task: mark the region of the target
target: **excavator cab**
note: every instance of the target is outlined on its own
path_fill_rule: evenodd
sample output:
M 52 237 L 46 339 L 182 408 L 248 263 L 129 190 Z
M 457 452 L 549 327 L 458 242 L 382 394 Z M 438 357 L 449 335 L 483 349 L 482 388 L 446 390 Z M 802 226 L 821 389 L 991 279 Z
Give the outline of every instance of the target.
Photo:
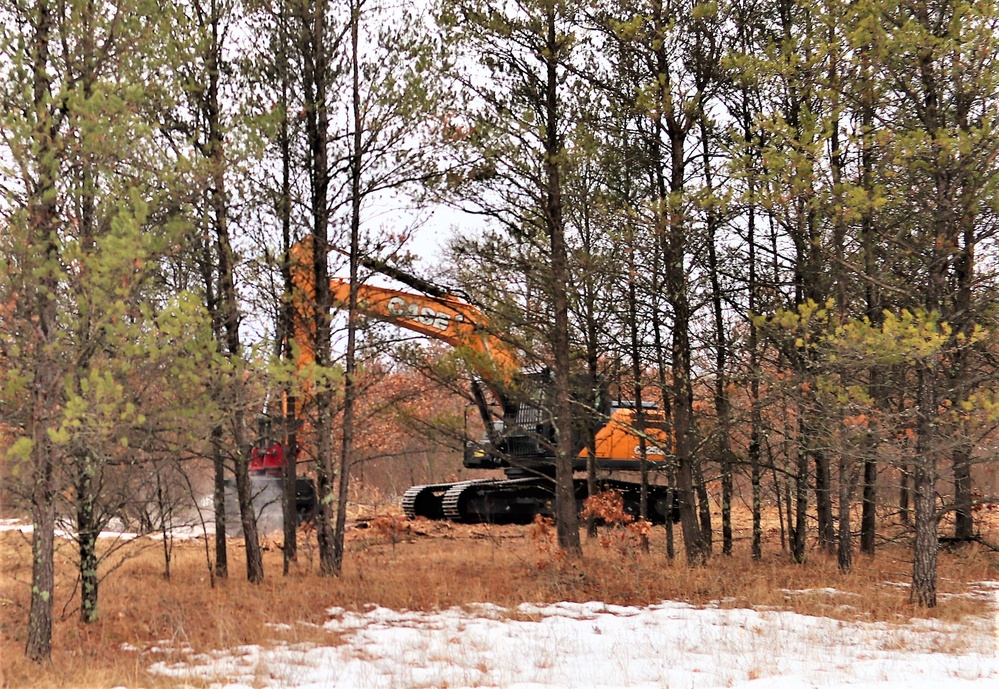
M 503 399 L 502 420 L 491 425 L 490 432 L 478 442 L 466 442 L 463 466 L 472 469 L 506 469 L 509 476 L 531 474 L 554 475 L 555 458 L 558 439 L 552 411 L 553 403 L 553 380 L 549 370 L 521 374 L 511 392 Z M 596 434 L 607 422 L 611 409 L 606 383 L 586 375 L 576 375 L 571 380 L 573 405 L 575 410 L 573 453 L 577 454 L 587 447 Z
M 466 440 L 463 464 L 468 469 L 507 469 L 509 474 L 521 473 L 530 468 L 541 473 L 549 473 L 544 465 L 546 458 L 550 459 L 556 438 L 550 413 L 546 412 L 545 397 L 539 380 L 526 380 L 525 376 L 524 383 L 531 385 L 503 399 L 499 418 L 490 419 L 486 433 L 478 441 Z

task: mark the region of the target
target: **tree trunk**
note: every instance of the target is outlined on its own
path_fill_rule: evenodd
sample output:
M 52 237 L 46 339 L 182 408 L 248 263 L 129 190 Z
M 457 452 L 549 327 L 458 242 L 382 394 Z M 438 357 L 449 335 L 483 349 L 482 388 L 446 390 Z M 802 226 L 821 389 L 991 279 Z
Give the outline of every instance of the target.
M 836 546 L 829 489 L 830 473 L 827 457 L 823 451 L 822 427 L 819 410 L 815 400 L 815 383 L 809 371 L 817 356 L 813 345 L 806 343 L 797 348 L 797 354 L 792 364 L 811 386 L 803 394 L 798 425 L 798 456 L 795 481 L 795 523 L 791 534 L 793 558 L 799 563 L 804 561 L 807 530 L 807 496 L 810 462 L 814 463 L 816 474 L 814 483 L 819 542 L 822 548 L 830 552 Z M 815 172 L 810 161 L 798 162 L 792 173 L 803 182 L 792 194 L 788 211 L 787 225 L 795 253 L 793 267 L 794 304 L 797 309 L 808 303 L 823 304 L 827 295 L 825 281 L 828 275 L 823 254 L 822 227 L 819 221 L 815 187 Z M 810 126 L 809 115 L 824 116 L 822 108 L 810 113 L 806 109 L 815 97 L 816 75 L 813 53 L 815 39 L 814 6 L 783 0 L 777 4 L 784 48 L 802 52 L 801 59 L 795 59 L 787 84 L 788 92 L 784 115 L 796 146 L 806 148 L 815 143 L 817 127 Z
M 677 486 L 676 447 L 676 433 L 670 400 L 672 389 L 667 379 L 666 345 L 662 338 L 663 326 L 662 313 L 658 297 L 665 289 L 662 283 L 660 268 L 665 262 L 663 257 L 664 242 L 656 242 L 654 248 L 652 279 L 652 295 L 654 300 L 651 306 L 651 319 L 656 369 L 658 373 L 658 383 L 664 406 L 663 412 L 673 447 L 664 449 L 671 460 L 668 469 L 668 502 L 672 513 L 672 508 L 678 501 Z M 675 540 L 673 519 L 666 519 L 666 556 L 671 562 L 675 557 Z
M 642 378 L 643 368 L 641 356 L 637 307 L 637 268 L 635 256 L 635 238 L 633 232 L 629 232 L 629 245 L 628 249 L 629 271 L 627 289 L 627 298 L 628 324 L 630 340 L 630 353 L 632 365 L 633 389 L 635 410 L 634 423 L 639 440 L 640 482 L 640 496 L 639 515 L 641 519 L 648 519 L 648 488 L 649 474 L 647 444 L 645 433 L 646 427 L 643 400 Z
M 247 580 L 254 584 L 263 581 L 263 563 L 252 499 L 252 490 L 248 474 L 249 446 L 245 438 L 244 412 L 241 406 L 245 399 L 242 389 L 235 391 L 234 397 L 236 406 L 232 413 L 233 443 L 236 454 L 234 464 L 235 481 L 246 554 Z M 233 361 L 241 356 L 239 329 L 238 297 L 235 289 L 233 255 L 228 233 L 227 214 L 221 185 L 213 195 L 215 209 L 216 237 L 219 262 L 219 292 L 225 335 L 225 355 Z M 217 174 L 217 183 L 222 185 L 220 170 Z M 240 381 L 233 380 L 232 385 L 241 388 Z
M 913 477 L 913 485 L 915 496 L 915 536 L 912 585 L 910 601 L 924 607 L 935 607 L 937 602 L 936 595 L 938 538 L 934 494 L 935 472 L 922 461 L 916 465 Z
M 711 514 L 711 500 L 707 488 L 707 483 L 704 477 L 702 463 L 699 459 L 695 458 L 692 463 L 694 475 L 695 492 L 697 497 L 697 506 L 699 523 L 702 537 L 702 541 L 706 554 L 710 554 L 712 550 L 713 536 Z
M 94 490 L 94 479 L 97 468 L 93 459 L 85 449 L 76 456 L 77 474 L 77 526 L 80 563 L 79 564 L 81 601 L 80 621 L 87 624 L 97 622 L 98 614 L 98 558 L 96 546 L 99 529 L 96 512 L 96 496 Z
M 906 526 L 910 526 L 912 519 L 911 514 L 912 510 L 911 503 L 911 495 L 910 478 L 912 474 L 912 466 L 904 463 L 899 469 L 900 476 L 899 495 L 899 514 L 901 523 Z
M 875 98 L 869 47 L 865 46 L 860 50 L 861 70 L 861 187 L 871 200 L 876 193 L 874 174 L 875 142 Z M 861 239 L 863 250 L 865 285 L 865 313 L 873 326 L 879 326 L 883 320 L 882 301 L 879 283 L 879 253 L 873 204 L 869 202 L 863 208 L 861 218 Z M 874 431 L 870 430 L 866 435 L 864 443 L 864 460 L 860 550 L 869 555 L 874 555 L 876 546 L 877 509 L 877 463 L 876 452 L 877 440 Z M 884 373 L 876 366 L 871 368 L 869 390 L 878 407 L 884 409 L 888 406 L 883 386 Z
M 974 539 L 974 520 L 972 506 L 971 455 L 971 443 L 964 437 L 960 437 L 955 440 L 956 444 L 952 452 L 952 462 L 954 477 L 954 495 L 955 517 L 954 538 L 963 541 Z
M 797 454 L 797 470 L 795 478 L 796 494 L 794 517 L 794 524 L 790 531 L 792 556 L 797 563 L 804 563 L 806 555 L 806 537 L 808 497 L 808 454 L 800 447 Z M 790 522 L 790 501 L 788 501 L 788 510 Z
M 259 583 L 263 581 L 264 575 L 261 549 L 258 535 L 255 511 L 252 503 L 253 493 L 248 471 L 248 456 L 247 447 L 241 431 L 237 431 L 234 441 L 238 453 L 234 463 L 235 471 L 235 481 L 246 554 L 246 564 L 247 580 L 251 583 Z M 234 425 L 242 426 L 243 416 L 240 412 L 234 415 Z
M 49 434 L 56 424 L 53 417 L 59 404 L 59 375 L 50 351 L 56 328 L 56 281 L 50 271 L 45 271 L 30 292 L 29 303 L 35 364 L 30 389 L 30 415 L 28 430 L 32 443 L 30 458 L 32 470 L 31 507 L 33 525 L 32 546 L 32 582 L 25 654 L 32 661 L 39 662 L 50 659 L 53 617 L 55 508 L 57 455 Z M 33 98 L 38 120 L 34 125 L 33 137 L 39 146 L 40 166 L 28 199 L 29 245 L 52 265 L 58 261 L 58 247 L 56 237 L 56 172 L 50 134 L 50 115 L 51 81 L 48 50 L 52 32 L 52 12 L 47 2 L 39 2 L 31 57 Z
M 833 552 L 836 546 L 836 541 L 831 496 L 831 475 L 829 458 L 827 452 L 812 450 L 815 464 L 815 481 L 816 509 L 818 520 L 818 534 L 820 547 L 827 552 Z
M 604 393 L 601 386 L 599 366 L 600 361 L 599 350 L 602 323 L 598 322 L 597 307 L 600 286 L 594 280 L 595 276 L 593 270 L 584 270 L 580 276 L 582 295 L 582 313 L 586 355 L 587 376 L 593 387 L 593 399 L 602 400 Z M 587 192 L 582 200 L 581 206 L 583 246 L 586 261 L 594 256 L 593 231 L 591 220 L 591 191 L 587 187 Z M 586 466 L 587 496 L 591 497 L 598 493 L 596 458 L 596 435 L 588 428 Z M 598 533 L 598 521 L 595 514 L 590 513 L 586 519 L 586 531 L 588 540 L 595 538 Z M 595 416 L 604 412 L 597 403 L 591 414 Z M 599 418 L 599 425 L 606 423 L 605 419 Z M 594 426 L 598 424 L 590 423 L 586 426 Z
M 702 156 L 706 189 L 711 196 L 707 213 L 707 236 L 708 263 L 715 336 L 715 373 L 714 400 L 717 422 L 717 457 L 721 471 L 722 553 L 731 556 L 733 535 L 732 526 L 733 468 L 730 434 L 731 427 L 727 364 L 728 356 L 728 345 L 723 307 L 723 298 L 720 281 L 720 269 L 717 253 L 718 231 L 721 221 L 714 199 L 713 176 L 709 144 L 710 129 L 703 117 L 701 123 Z M 706 532 L 710 534 L 710 523 Z
M 877 467 L 876 460 L 869 456 L 864 460 L 863 473 L 863 484 L 860 549 L 864 554 L 874 555 L 876 548 L 876 543 Z
M 786 523 L 786 528 L 782 526 L 782 549 L 786 547 L 784 540 L 786 531 L 787 545 L 791 547 L 792 552 L 794 551 L 793 542 L 795 530 L 795 526 L 793 519 L 791 481 L 790 477 L 785 476 L 783 484 L 783 489 Z M 803 561 L 804 555 L 804 546 L 802 545 L 800 556 L 803 559 L 798 562 Z
M 790 510 L 789 501 L 789 495 L 787 500 L 783 499 L 782 488 L 775 469 L 771 463 L 773 486 L 775 500 L 780 528 L 780 535 L 781 551 L 787 553 L 787 535 L 788 531 L 785 525 L 789 525 L 790 520 L 785 518 L 785 511 Z
M 589 378 L 595 385 L 599 385 L 599 378 L 597 348 L 597 325 L 594 316 L 592 294 L 588 292 L 587 299 L 587 367 Z M 597 480 L 596 453 L 596 441 L 595 434 L 589 434 L 587 445 L 586 471 L 587 489 L 587 497 L 595 496 L 599 491 Z M 586 524 L 587 539 L 596 538 L 598 532 L 597 516 L 591 512 L 587 517 Z
M 226 534 L 225 483 L 225 470 L 224 455 L 222 447 L 223 428 L 217 425 L 212 428 L 211 437 L 214 482 L 215 554 L 214 577 L 224 582 L 228 577 L 227 540 Z
M 685 277 L 681 250 L 682 232 L 678 227 L 672 230 L 667 262 L 668 290 L 674 313 L 674 324 L 672 344 L 672 369 L 673 427 L 675 435 L 677 463 L 677 491 L 684 544 L 688 563 L 694 566 L 703 565 L 707 558 L 708 548 L 704 540 L 698 520 L 695 501 L 692 413 L 693 392 L 690 377 L 690 357 L 691 353 L 688 333 L 689 319 Z
M 346 516 L 353 445 L 356 386 L 356 338 L 358 311 L 357 301 L 360 215 L 361 206 L 362 126 L 359 54 L 360 3 L 351 3 L 351 62 L 353 131 L 350 170 L 351 205 L 349 263 L 349 274 L 350 284 L 348 304 L 341 450 L 337 503 L 337 516 L 333 547 L 333 575 L 340 576 L 342 570 Z
M 55 452 L 47 432 L 52 427 L 51 412 L 54 388 L 54 368 L 45 364 L 42 353 L 32 387 L 32 406 L 31 431 L 34 442 L 31 455 L 33 471 L 32 502 L 31 506 L 33 527 L 32 544 L 32 584 L 25 655 L 31 660 L 38 662 L 50 659 L 53 616 L 54 571 L 55 491 Z M 50 308 L 44 307 L 40 310 L 43 317 L 39 323 L 45 341 L 52 314 Z M 42 302 L 51 301 L 43 297 Z
M 563 218 L 561 179 L 562 136 L 561 107 L 558 90 L 559 86 L 558 66 L 564 58 L 562 45 L 557 36 L 556 7 L 552 4 L 546 8 L 546 80 L 544 160 L 545 180 L 545 221 L 550 243 L 550 267 L 554 326 L 551 336 L 555 397 L 554 416 L 558 435 L 556 463 L 556 506 L 557 536 L 560 548 L 571 558 L 580 557 L 582 553 L 573 480 L 573 412 L 570 391 L 570 331 L 568 313 L 568 284 L 569 270 Z
M 97 522 L 97 497 L 100 481 L 95 485 L 96 473 L 100 471 L 99 460 L 88 447 L 75 447 L 77 529 L 81 602 L 80 619 L 85 624 L 96 622 L 98 615 L 98 559 L 96 544 L 100 528 Z M 96 250 L 96 172 L 91 166 L 84 166 L 80 173 L 80 186 L 77 191 L 80 209 L 79 226 L 81 237 L 81 248 L 88 258 L 92 258 Z M 80 79 L 85 101 L 92 100 L 95 80 L 94 61 L 96 53 L 91 19 L 94 15 L 93 1 L 89 1 L 82 17 L 82 36 L 81 45 L 84 55 Z M 81 343 L 86 343 L 96 348 L 100 343 L 94 339 L 101 337 L 94 332 L 92 318 L 84 315 L 75 335 Z M 77 359 L 73 383 L 76 393 L 82 397 L 81 379 L 86 376 L 90 358 L 88 353 Z M 85 269 L 80 275 L 82 285 L 85 290 L 88 276 Z
M 276 209 L 281 224 L 282 238 L 282 256 L 281 271 L 284 297 L 281 303 L 278 330 L 279 355 L 286 363 L 293 359 L 294 324 L 297 318 L 294 300 L 295 286 L 292 279 L 292 260 L 291 249 L 293 242 L 291 226 L 292 204 L 291 175 L 292 167 L 291 140 L 289 122 L 289 91 L 291 79 L 288 55 L 291 37 L 288 26 L 287 4 L 279 3 L 279 33 L 276 59 L 279 78 L 281 82 L 281 115 L 278 138 L 281 161 L 281 186 Z M 282 571 L 285 576 L 289 574 L 291 563 L 297 561 L 297 537 L 298 515 L 297 510 L 298 400 L 291 380 L 283 393 L 282 442 L 284 459 L 282 500 L 283 522 Z
M 297 530 L 299 517 L 297 507 L 297 459 L 298 451 L 297 422 L 293 410 L 297 402 L 294 397 L 286 397 L 283 419 L 282 447 L 285 462 L 282 471 L 283 544 L 282 548 L 283 560 L 283 575 L 288 575 L 291 563 L 297 561 Z
M 36 495 L 32 505 L 32 519 L 34 528 L 32 538 L 32 584 L 25 654 L 31 660 L 37 662 L 48 660 L 51 656 L 51 644 L 53 617 L 54 571 L 54 544 L 55 514 L 54 497 L 50 494 L 46 496 L 44 487 L 36 485 L 35 490 Z
M 164 494 L 161 473 L 162 466 L 155 467 L 156 478 L 157 500 L 157 507 L 159 511 L 160 523 L 160 529 L 163 537 L 162 542 L 164 561 L 163 579 L 170 582 L 171 575 L 172 532 L 170 511 Z
M 328 156 L 330 125 L 327 105 L 330 74 L 326 48 L 328 3 L 324 0 L 302 6 L 301 54 L 303 65 L 305 128 L 308 141 L 311 228 L 312 236 L 312 279 L 315 292 L 310 317 L 316 366 L 324 375 L 332 365 L 330 311 L 332 304 L 329 282 L 329 189 L 331 183 Z M 333 487 L 334 476 L 332 439 L 334 408 L 332 382 L 324 378 L 314 382 L 316 468 L 317 480 L 317 507 L 316 522 L 321 576 L 333 576 L 336 570 L 334 551 L 334 517 L 333 508 L 336 503 Z
M 915 528 L 912 587 L 910 593 L 910 601 L 924 607 L 936 607 L 936 601 L 938 536 L 935 499 L 936 463 L 940 441 L 936 424 L 938 400 L 936 386 L 936 367 L 923 362 L 918 369 L 917 428 L 917 445 L 913 473 L 914 512 Z
M 835 15 L 842 6 L 830 6 L 832 14 L 827 28 L 828 82 L 830 86 L 829 123 L 829 161 L 832 174 L 831 207 L 829 211 L 832 218 L 834 260 L 830 266 L 831 278 L 834 284 L 836 314 L 830 322 L 840 326 L 849 317 L 848 284 L 855 278 L 845 272 L 848 224 L 844 209 L 849 205 L 843 195 L 846 160 L 846 155 L 841 140 L 842 94 L 845 88 L 840 68 L 844 49 L 839 40 L 838 27 L 845 18 Z M 834 537 L 839 569 L 845 573 L 852 569 L 851 505 L 854 479 L 853 465 L 841 448 L 838 460 L 838 537 L 834 536 L 832 524 L 831 485 L 831 465 L 826 452 L 816 459 L 816 492 L 824 495 L 825 499 L 817 498 L 820 515 L 820 541 L 828 552 L 832 550 Z M 825 509 L 830 511 L 827 521 L 822 517 Z M 848 382 L 841 375 L 841 384 L 846 387 Z
M 840 571 L 845 573 L 852 571 L 852 555 L 851 512 L 853 488 L 855 480 L 852 463 L 845 453 L 840 453 L 839 460 L 839 492 L 837 557 Z
M 750 164 L 748 183 L 749 202 L 747 212 L 748 277 L 747 296 L 749 323 L 748 347 L 749 351 L 750 436 L 747 451 L 751 475 L 752 509 L 752 543 L 751 550 L 753 559 L 759 561 L 762 557 L 762 527 L 761 450 L 762 416 L 760 409 L 760 394 L 759 335 L 755 318 L 758 310 L 757 297 L 756 206 L 756 191 L 755 164 Z M 753 113 L 748 90 L 744 89 L 742 93 L 742 112 L 743 138 L 746 145 L 752 148 L 756 141 Z M 775 484 L 775 494 L 777 501 L 778 517 L 781 522 L 783 535 L 783 523 L 780 513 L 780 494 Z M 754 154 L 757 149 L 751 148 Z
M 666 554 L 667 558 L 671 563 L 675 558 L 675 539 L 673 521 L 672 516 L 666 519 Z M 668 504 L 672 506 L 675 502 L 676 497 L 675 484 L 675 480 L 673 477 L 673 472 L 670 472 L 669 485 L 667 492 Z
M 227 166 L 225 151 L 225 133 L 221 115 L 220 89 L 222 54 L 220 25 L 223 19 L 221 11 L 215 7 L 207 18 L 208 24 L 202 27 L 210 32 L 211 40 L 206 44 L 205 67 L 208 83 L 200 105 L 208 129 L 204 152 L 210 166 L 211 185 L 209 193 L 218 264 L 218 302 L 222 349 L 228 359 L 235 362 L 242 357 L 239 329 L 240 314 L 235 282 L 235 263 L 230 234 L 225 174 Z M 240 381 L 233 379 L 231 384 L 237 388 L 233 397 L 235 404 L 232 414 L 235 480 L 246 552 L 247 580 L 258 584 L 263 578 L 262 554 L 258 538 L 247 465 L 249 444 L 245 442 L 244 411 L 241 406 L 245 403 Z

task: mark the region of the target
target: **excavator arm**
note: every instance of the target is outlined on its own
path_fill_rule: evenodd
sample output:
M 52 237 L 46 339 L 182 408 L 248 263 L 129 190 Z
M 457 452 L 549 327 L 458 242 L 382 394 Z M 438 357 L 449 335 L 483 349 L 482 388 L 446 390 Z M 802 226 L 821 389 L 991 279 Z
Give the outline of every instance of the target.
M 489 332 L 485 317 L 476 307 L 461 300 L 445 296 L 430 296 L 359 283 L 357 287 L 357 302 L 359 311 L 364 314 L 444 342 L 469 354 L 470 361 L 480 376 L 494 389 L 510 382 L 518 370 L 517 357 L 507 344 Z M 349 300 L 350 283 L 346 280 L 332 279 L 331 294 L 335 303 L 346 305 Z
M 475 306 L 446 292 L 432 284 L 374 260 L 366 259 L 364 265 L 419 290 L 413 292 L 362 284 L 356 284 L 358 311 L 368 317 L 375 318 L 446 343 L 465 354 L 478 375 L 489 388 L 504 411 L 508 403 L 507 395 L 519 371 L 517 356 L 509 345 L 491 332 L 484 314 Z M 314 335 L 310 316 L 315 297 L 310 244 L 306 239 L 294 245 L 291 250 L 294 310 L 297 315 L 291 333 L 298 345 L 298 364 L 300 368 L 314 360 L 312 343 Z M 475 403 L 487 432 L 491 437 L 494 427 L 488 402 L 478 381 L 473 379 L 471 387 Z M 341 308 L 347 308 L 350 298 L 350 281 L 334 277 L 330 282 L 332 302 Z
M 421 292 L 409 292 L 364 284 L 356 285 L 359 312 L 439 340 L 470 354 L 473 367 L 491 387 L 501 386 L 513 380 L 519 368 L 518 359 L 513 349 L 490 331 L 486 317 L 472 304 L 447 294 L 439 288 L 419 279 L 416 284 L 422 286 Z M 311 341 L 308 315 L 315 298 L 311 243 L 303 239 L 291 248 L 291 274 L 296 293 L 292 297 L 297 315 L 292 334 L 303 349 L 303 359 L 311 353 Z M 334 277 L 330 282 L 332 301 L 343 309 L 349 304 L 350 281 Z M 418 279 L 379 263 L 376 269 L 385 274 L 410 284 Z
M 461 300 L 445 295 L 431 296 L 359 283 L 356 287 L 358 310 L 364 314 L 446 343 L 465 353 L 474 369 L 491 390 L 503 409 L 507 406 L 506 392 L 518 370 L 517 357 L 506 343 L 490 333 L 485 326 L 486 319 L 476 307 Z M 473 379 L 471 387 L 475 403 L 488 435 L 492 438 L 494 426 L 489 410 L 489 405 L 478 382 Z M 333 301 L 345 307 L 349 302 L 350 282 L 342 279 L 332 279 L 330 288 Z

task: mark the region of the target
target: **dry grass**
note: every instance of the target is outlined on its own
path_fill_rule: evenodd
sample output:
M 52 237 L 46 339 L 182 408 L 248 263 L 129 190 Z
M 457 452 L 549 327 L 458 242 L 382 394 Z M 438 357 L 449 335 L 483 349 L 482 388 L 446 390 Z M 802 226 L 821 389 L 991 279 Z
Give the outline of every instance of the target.
M 982 612 L 982 603 L 966 595 L 974 582 L 999 578 L 999 557 L 975 544 L 940 556 L 939 574 L 941 606 L 928 612 L 909 605 L 905 583 L 910 575 L 909 552 L 900 545 L 885 546 L 874 559 L 858 556 L 853 574 L 840 574 L 834 558 L 812 551 L 806 565 L 793 565 L 781 551 L 775 532 L 769 531 L 764 560 L 752 563 L 744 523 L 737 523 L 736 554 L 730 558 L 715 556 L 707 567 L 690 570 L 681 559 L 666 560 L 663 530 L 653 531 L 650 554 L 622 545 L 620 539 L 604 539 L 611 547 L 588 541 L 584 560 L 573 564 L 554 559 L 528 527 L 465 526 L 438 522 L 399 523 L 384 515 L 368 528 L 350 529 L 345 570 L 340 579 L 322 579 L 315 574 L 315 543 L 304 545 L 289 577 L 281 577 L 281 552 L 273 546 L 265 552 L 266 582 L 256 587 L 243 582 L 242 548 L 230 541 L 230 580 L 211 588 L 202 543 L 177 544 L 171 582 L 162 579 L 162 555 L 156 544 L 144 538 L 121 552 L 131 557 L 101 585 L 99 623 L 81 626 L 72 614 L 56 622 L 53 664 L 40 668 L 22 659 L 30 567 L 28 541 L 18 533 L 0 533 L 0 687 L 174 687 L 172 680 L 147 674 L 146 666 L 170 655 L 147 652 L 156 646 L 189 647 L 197 651 L 274 641 L 336 643 L 336 638 L 321 628 L 328 608 L 362 609 L 367 605 L 426 610 L 486 601 L 512 606 L 524 601 L 591 600 L 641 605 L 668 599 L 726 606 L 770 607 L 846 619 L 897 621 L 916 616 L 955 620 Z M 55 610 L 62 611 L 75 581 L 72 565 L 61 558 Z M 125 644 L 146 652 L 121 650 Z

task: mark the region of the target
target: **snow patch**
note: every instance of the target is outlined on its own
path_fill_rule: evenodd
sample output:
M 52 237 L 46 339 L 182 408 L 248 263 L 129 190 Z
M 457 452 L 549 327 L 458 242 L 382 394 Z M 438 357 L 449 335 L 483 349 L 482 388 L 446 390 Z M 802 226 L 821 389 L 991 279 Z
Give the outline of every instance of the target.
M 190 656 L 183 662 L 152 664 L 150 671 L 180 680 L 208 682 L 211 687 L 364 687 L 370 689 L 412 689 L 435 686 L 534 689 L 707 687 L 852 687 L 886 689 L 921 687 L 990 688 L 997 685 L 996 616 L 968 619 L 960 625 L 920 619 L 903 625 L 843 621 L 779 611 L 744 609 L 698 608 L 674 601 L 646 607 L 616 606 L 596 601 L 587 603 L 523 604 L 510 610 L 486 603 L 426 613 L 373 606 L 360 613 L 332 607 L 325 628 L 338 636 L 342 645 L 280 644 L 273 648 L 250 646 Z M 825 595 L 841 595 L 832 589 L 820 591 Z

